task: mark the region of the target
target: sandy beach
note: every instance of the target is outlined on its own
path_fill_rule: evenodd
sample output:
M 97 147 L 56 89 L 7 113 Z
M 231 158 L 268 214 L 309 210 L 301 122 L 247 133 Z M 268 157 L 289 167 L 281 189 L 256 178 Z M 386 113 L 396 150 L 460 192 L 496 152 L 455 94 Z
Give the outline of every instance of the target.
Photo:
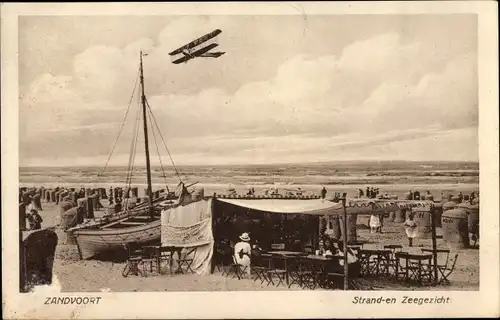
M 301 290 L 296 286 L 289 289 L 282 286 L 276 287 L 263 285 L 250 279 L 232 279 L 221 275 L 220 270 L 209 276 L 200 276 L 192 274 L 182 275 L 162 275 L 152 274 L 145 277 L 131 276 L 124 278 L 121 274 L 125 264 L 93 260 L 79 260 L 76 246 L 63 244 L 61 238 L 56 251 L 54 266 L 54 273 L 64 292 L 92 292 L 109 291 L 113 292 L 154 291 L 229 291 L 252 290 Z M 479 250 L 475 249 L 457 250 L 459 257 L 454 271 L 450 277 L 451 285 L 434 287 L 408 287 L 402 284 L 380 279 L 363 280 L 374 290 L 479 290 Z M 358 227 L 358 239 L 367 242 L 363 248 L 381 248 L 388 244 L 401 244 L 406 252 L 420 252 L 422 247 L 431 248 L 431 239 L 417 238 L 413 248 L 407 247 L 407 241 L 403 225 L 389 222 L 384 222 L 384 234 L 370 234 L 368 229 Z M 54 226 L 60 211 L 57 205 L 44 203 L 41 213 L 44 220 L 43 227 Z M 369 216 L 358 216 L 358 224 L 366 224 Z M 438 247 L 445 247 L 443 240 L 438 238 Z M 442 233 L 439 227 L 437 231 L 438 236 Z

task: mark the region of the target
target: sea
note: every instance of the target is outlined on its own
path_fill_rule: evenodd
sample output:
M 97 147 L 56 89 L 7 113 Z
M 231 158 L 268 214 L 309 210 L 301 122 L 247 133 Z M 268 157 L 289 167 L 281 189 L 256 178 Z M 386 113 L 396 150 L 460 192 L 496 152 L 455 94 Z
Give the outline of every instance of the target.
M 287 191 L 301 191 L 318 194 L 323 186 L 330 192 L 348 192 L 349 196 L 356 196 L 359 189 L 365 190 L 367 186 L 378 188 L 382 193 L 386 192 L 400 196 L 410 190 L 424 192 L 429 190 L 435 193 L 467 193 L 479 190 L 479 162 L 444 162 L 390 161 L 344 161 L 342 162 L 333 162 L 298 164 L 190 166 L 158 166 L 152 167 L 152 179 L 153 189 L 167 188 L 172 189 L 181 181 L 188 185 L 193 184 L 192 188 L 203 188 L 205 194 L 224 193 L 230 188 L 243 193 L 252 187 L 257 191 L 273 187 Z M 19 176 L 20 186 L 69 187 L 117 187 L 129 185 L 145 189 L 146 183 L 146 167 L 136 167 L 131 170 L 125 166 L 103 167 L 96 166 L 76 167 L 42 167 L 31 166 L 19 168 Z

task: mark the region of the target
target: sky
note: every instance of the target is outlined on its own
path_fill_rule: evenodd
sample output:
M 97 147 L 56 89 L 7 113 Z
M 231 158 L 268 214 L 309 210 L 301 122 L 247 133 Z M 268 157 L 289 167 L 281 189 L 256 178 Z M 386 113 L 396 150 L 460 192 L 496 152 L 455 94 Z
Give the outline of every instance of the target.
M 478 161 L 477 19 L 475 15 L 440 15 L 206 16 L 26 16 L 19 18 L 19 137 L 20 165 L 101 165 L 107 161 L 123 121 L 123 128 L 109 165 L 128 164 L 139 102 L 136 83 L 140 49 L 148 54 L 144 59 L 145 91 L 156 121 L 176 164 L 210 165 L 361 160 Z M 179 65 L 173 65 L 167 53 L 217 28 L 223 31 L 217 39 L 218 49 L 227 53 L 217 59 L 198 58 Z M 158 163 L 158 150 L 164 164 L 171 162 L 157 132 L 149 137 L 153 165 Z M 144 164 L 143 138 L 140 130 L 135 164 Z M 124 121 L 130 100 L 132 105 Z

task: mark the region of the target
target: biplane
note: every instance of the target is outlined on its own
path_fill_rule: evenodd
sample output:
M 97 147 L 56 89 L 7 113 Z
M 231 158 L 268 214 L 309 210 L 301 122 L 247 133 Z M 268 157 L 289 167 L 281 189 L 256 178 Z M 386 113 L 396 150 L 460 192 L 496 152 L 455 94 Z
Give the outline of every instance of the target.
M 224 52 L 208 52 L 217 47 L 216 38 L 222 31 L 219 29 L 217 29 L 212 32 L 205 35 L 175 50 L 169 53 L 172 59 L 172 63 L 177 64 L 188 61 L 194 58 L 200 57 L 211 58 L 217 58 L 226 53 Z

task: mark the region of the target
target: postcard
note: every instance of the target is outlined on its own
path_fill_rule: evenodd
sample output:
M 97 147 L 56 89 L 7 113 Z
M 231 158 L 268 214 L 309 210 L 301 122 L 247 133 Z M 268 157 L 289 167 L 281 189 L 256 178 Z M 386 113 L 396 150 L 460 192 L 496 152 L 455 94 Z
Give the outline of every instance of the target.
M 415 2 L 321 2 L 2 4 L 2 195 L 3 314 L 6 319 L 269 318 L 467 317 L 500 316 L 499 295 L 498 62 L 497 5 L 491 1 Z

